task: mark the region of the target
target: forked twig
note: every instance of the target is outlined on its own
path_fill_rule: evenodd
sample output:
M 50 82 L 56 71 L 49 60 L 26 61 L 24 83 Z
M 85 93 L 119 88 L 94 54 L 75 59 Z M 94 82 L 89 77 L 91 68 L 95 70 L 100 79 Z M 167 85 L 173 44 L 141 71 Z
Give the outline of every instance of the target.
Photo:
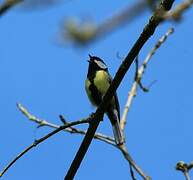
M 136 95 L 137 89 L 138 86 L 141 81 L 142 77 L 144 73 L 148 63 L 153 55 L 154 55 L 156 51 L 166 40 L 168 36 L 174 32 L 174 29 L 172 28 L 170 28 L 159 40 L 156 44 L 151 50 L 148 54 L 143 63 L 138 69 L 134 79 L 134 81 L 132 85 L 131 90 L 129 91 L 127 100 L 123 113 L 120 125 L 122 130 L 124 131 L 127 119 L 128 112 L 131 106 L 133 99 Z

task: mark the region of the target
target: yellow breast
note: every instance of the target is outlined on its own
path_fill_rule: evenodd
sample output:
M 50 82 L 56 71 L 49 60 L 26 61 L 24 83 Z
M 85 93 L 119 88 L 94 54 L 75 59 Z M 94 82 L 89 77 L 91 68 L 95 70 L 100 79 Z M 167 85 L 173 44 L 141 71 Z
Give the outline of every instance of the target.
M 103 95 L 105 94 L 110 85 L 109 82 L 109 76 L 107 72 L 100 70 L 102 71 L 97 71 L 96 75 L 94 79 L 94 83 L 100 93 Z

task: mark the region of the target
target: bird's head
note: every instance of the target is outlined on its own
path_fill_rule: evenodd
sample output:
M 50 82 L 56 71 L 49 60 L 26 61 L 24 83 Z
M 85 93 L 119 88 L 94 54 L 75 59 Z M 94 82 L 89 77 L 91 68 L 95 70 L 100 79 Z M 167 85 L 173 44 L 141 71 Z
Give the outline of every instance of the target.
M 93 70 L 92 71 L 102 70 L 107 71 L 107 69 L 108 69 L 106 64 L 105 64 L 103 60 L 96 56 L 91 56 L 89 53 L 89 58 L 91 59 L 88 60 L 89 64 L 89 68 Z

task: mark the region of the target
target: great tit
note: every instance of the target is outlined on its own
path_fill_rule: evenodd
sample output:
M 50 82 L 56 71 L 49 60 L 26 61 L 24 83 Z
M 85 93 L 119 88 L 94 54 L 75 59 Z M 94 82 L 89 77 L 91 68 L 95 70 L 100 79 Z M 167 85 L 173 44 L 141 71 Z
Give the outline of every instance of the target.
M 91 103 L 95 106 L 99 106 L 101 102 L 103 97 L 108 89 L 112 81 L 112 79 L 108 71 L 107 65 L 105 64 L 103 60 L 98 57 L 89 55 L 89 61 L 88 59 L 89 64 L 87 76 L 87 78 L 85 82 L 85 86 L 86 92 Z M 120 128 L 120 108 L 118 99 L 117 94 L 115 94 L 112 99 L 107 108 L 106 113 L 112 125 L 113 131 L 114 136 L 116 144 L 119 145 L 123 143 L 123 139 L 122 132 Z

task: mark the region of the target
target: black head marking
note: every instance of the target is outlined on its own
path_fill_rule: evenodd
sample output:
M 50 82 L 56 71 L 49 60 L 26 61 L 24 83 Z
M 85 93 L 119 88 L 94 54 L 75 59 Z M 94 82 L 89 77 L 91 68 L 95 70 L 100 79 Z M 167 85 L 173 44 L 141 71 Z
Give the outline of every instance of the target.
M 94 66 L 96 70 L 107 70 L 107 66 L 104 61 L 100 58 L 96 56 L 91 56 L 89 53 L 90 60 L 89 61 L 89 65 L 90 65 Z
M 89 54 L 89 58 L 91 59 L 88 60 L 89 64 L 88 72 L 87 77 L 92 75 L 93 76 L 95 75 L 96 71 L 102 70 L 107 71 L 108 71 L 108 70 L 107 66 L 103 60 L 96 56 L 93 56 Z

